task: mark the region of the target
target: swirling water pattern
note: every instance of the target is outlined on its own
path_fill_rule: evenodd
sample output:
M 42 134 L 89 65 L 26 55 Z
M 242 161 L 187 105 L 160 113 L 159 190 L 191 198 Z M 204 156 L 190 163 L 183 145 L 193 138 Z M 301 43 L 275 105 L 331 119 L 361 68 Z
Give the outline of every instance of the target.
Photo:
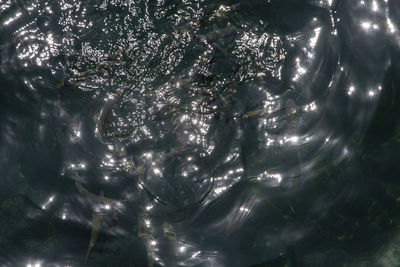
M 122 1 L 76 1 L 0 0 L 0 114 L 1 118 L 0 261 L 1 266 L 206 266 L 397 266 L 400 260 L 398 229 L 399 188 L 397 159 L 399 143 L 398 110 L 399 31 L 400 4 L 393 0 L 332 0 L 172 1 L 168 0 Z

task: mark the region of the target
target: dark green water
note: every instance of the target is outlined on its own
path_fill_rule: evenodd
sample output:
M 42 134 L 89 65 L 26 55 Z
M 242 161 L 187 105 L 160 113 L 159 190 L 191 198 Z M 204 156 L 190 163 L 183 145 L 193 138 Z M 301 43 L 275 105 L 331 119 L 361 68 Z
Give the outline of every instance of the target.
M 335 0 L 169 1 L 78 1 L 0 0 L 0 266 L 244 266 L 400 266 L 400 105 L 399 2 L 395 0 Z

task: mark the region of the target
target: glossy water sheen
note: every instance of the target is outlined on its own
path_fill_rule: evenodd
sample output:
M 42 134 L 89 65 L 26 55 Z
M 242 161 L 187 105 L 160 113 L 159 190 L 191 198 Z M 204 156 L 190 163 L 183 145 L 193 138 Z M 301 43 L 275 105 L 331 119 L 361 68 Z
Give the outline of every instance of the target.
M 400 266 L 399 210 L 400 206 L 399 159 L 399 90 L 400 2 L 396 0 L 288 0 L 214 1 L 130 0 L 78 1 L 0 0 L 0 266 L 251 266 Z

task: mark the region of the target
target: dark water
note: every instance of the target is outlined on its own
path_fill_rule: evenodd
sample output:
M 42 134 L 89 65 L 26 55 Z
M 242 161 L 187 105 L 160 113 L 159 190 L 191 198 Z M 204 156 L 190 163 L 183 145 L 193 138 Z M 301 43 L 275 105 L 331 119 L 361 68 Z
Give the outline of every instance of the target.
M 353 266 L 400 266 L 400 164 L 400 95 L 400 32 L 400 3 L 396 0 L 331 0 L 173 1 L 169 0 L 119 1 L 78 1 L 0 0 L 0 266 Z

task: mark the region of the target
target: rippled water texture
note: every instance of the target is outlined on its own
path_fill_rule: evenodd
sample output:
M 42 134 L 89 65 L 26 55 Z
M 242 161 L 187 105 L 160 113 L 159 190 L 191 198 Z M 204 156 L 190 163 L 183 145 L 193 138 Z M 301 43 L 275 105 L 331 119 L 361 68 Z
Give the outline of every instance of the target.
M 130 0 L 78 1 L 0 0 L 0 266 L 355 266 L 400 266 L 399 212 L 400 202 L 399 163 L 400 152 L 399 88 L 400 2 L 396 0 L 288 0 L 214 1 Z

